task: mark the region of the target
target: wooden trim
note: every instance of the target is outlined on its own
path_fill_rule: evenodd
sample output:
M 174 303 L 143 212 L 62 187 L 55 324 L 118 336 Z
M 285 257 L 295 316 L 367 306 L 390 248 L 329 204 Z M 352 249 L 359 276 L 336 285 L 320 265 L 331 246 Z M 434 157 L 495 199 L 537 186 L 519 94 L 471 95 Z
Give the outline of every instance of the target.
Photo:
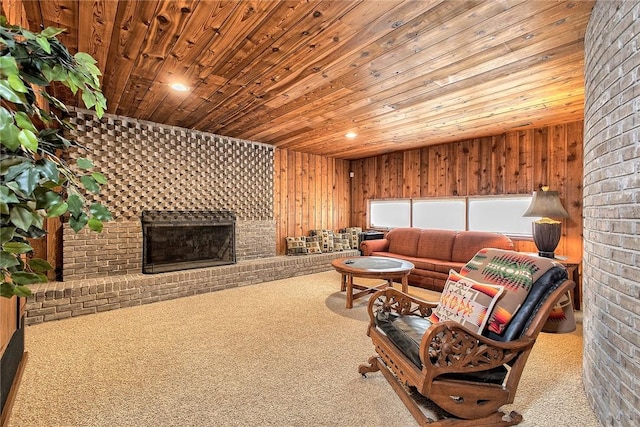
M 6 427 L 8 424 L 14 402 L 16 398 L 19 386 L 21 382 L 22 377 L 28 358 L 28 352 L 24 352 L 21 360 L 12 383 L 5 405 L 0 416 L 0 427 Z

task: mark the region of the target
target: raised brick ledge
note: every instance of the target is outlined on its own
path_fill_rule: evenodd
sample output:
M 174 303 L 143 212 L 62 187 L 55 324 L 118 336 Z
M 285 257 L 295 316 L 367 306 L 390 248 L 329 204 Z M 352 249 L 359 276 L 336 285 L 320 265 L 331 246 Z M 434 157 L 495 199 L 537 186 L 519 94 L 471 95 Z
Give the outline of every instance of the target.
M 301 256 L 278 256 L 240 262 L 232 265 L 154 274 L 134 274 L 61 282 L 50 282 L 31 286 L 32 296 L 27 298 L 25 323 L 29 325 L 56 320 L 188 296 L 229 288 L 249 285 L 330 270 L 332 259 L 359 255 L 357 249 L 339 252 Z

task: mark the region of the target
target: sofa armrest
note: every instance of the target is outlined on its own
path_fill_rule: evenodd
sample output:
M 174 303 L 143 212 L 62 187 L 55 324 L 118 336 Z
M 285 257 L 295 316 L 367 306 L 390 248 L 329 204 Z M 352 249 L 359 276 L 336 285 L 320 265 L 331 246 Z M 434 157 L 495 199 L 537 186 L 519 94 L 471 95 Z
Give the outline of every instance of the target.
M 364 256 L 369 256 L 373 252 L 386 252 L 389 246 L 389 241 L 386 239 L 377 239 L 375 240 L 366 240 L 362 241 L 360 245 L 360 249 L 363 253 Z

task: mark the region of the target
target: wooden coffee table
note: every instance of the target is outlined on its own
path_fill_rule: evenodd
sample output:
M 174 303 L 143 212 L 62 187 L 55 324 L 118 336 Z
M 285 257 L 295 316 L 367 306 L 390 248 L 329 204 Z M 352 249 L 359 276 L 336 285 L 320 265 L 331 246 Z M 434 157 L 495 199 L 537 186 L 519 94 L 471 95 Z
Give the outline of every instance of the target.
M 350 310 L 353 306 L 353 301 L 361 297 L 392 285 L 395 278 L 401 280 L 402 292 L 408 292 L 408 276 L 415 266 L 412 263 L 399 259 L 387 257 L 359 256 L 361 257 L 350 257 L 333 260 L 332 265 L 337 271 L 342 274 L 341 281 L 341 291 L 347 291 L 346 308 Z M 381 279 L 386 281 L 380 285 L 370 286 L 355 284 L 353 280 L 354 277 Z M 360 292 L 354 293 L 354 289 L 360 290 Z

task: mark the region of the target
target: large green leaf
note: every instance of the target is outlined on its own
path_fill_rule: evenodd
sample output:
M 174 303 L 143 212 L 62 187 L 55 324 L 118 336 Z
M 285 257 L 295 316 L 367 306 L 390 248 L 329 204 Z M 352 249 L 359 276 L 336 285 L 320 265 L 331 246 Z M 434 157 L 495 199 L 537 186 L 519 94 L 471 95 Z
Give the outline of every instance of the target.
M 6 181 L 10 181 L 14 179 L 24 171 L 31 167 L 33 165 L 29 159 L 19 156 L 14 156 L 16 157 L 7 158 L 0 162 L 0 174 L 3 175 Z
M 84 204 L 79 195 L 73 194 L 74 195 L 70 195 L 67 199 L 68 208 L 71 213 L 74 217 L 79 217 L 83 210 Z
M 15 118 L 15 122 L 19 128 L 31 131 L 33 133 L 37 132 L 37 131 L 31 120 L 27 114 L 19 111 L 15 113 L 14 118 Z
M 36 40 L 36 41 L 45 52 L 50 54 L 51 52 L 51 46 L 49 42 L 46 37 L 38 36 L 37 35 Z
M 30 284 L 43 282 L 42 277 L 36 273 L 26 272 L 16 272 L 11 274 L 12 282 L 18 285 L 26 285 Z
M 62 198 L 58 192 L 42 187 L 38 187 L 34 192 L 37 202 L 36 209 L 43 209 L 47 210 L 51 207 L 58 204 L 62 203 Z
M 10 253 L 17 254 L 21 254 L 31 252 L 33 249 L 29 244 L 20 242 L 7 242 L 2 245 L 3 251 Z
M 33 223 L 33 217 L 31 212 L 27 209 L 20 206 L 15 206 L 11 209 L 10 216 L 10 220 L 16 227 L 26 231 Z
M 13 116 L 9 110 L 1 106 L 0 107 L 0 130 L 14 123 L 13 118 Z
M 7 80 L 0 80 L 0 97 L 6 100 L 15 104 L 25 104 L 26 100 L 23 95 L 13 89 Z
M 93 217 L 88 220 L 88 225 L 89 227 L 92 231 L 100 233 L 103 228 L 103 222 Z
M 69 224 L 71 227 L 75 232 L 79 232 L 82 228 L 84 228 L 88 221 L 88 217 L 86 214 L 82 213 L 79 217 L 72 216 L 69 220 Z
M 19 93 L 26 93 L 29 91 L 28 89 L 18 75 L 12 75 L 8 76 L 7 80 L 11 88 L 15 91 Z
M 94 203 L 89 207 L 89 211 L 93 217 L 94 217 L 102 221 L 108 221 L 112 220 L 112 216 L 108 209 L 101 204 L 99 203 Z
M 19 203 L 19 201 L 15 194 L 7 187 L 2 185 L 0 185 L 0 201 L 7 203 Z
M 42 31 L 41 35 L 45 37 L 50 38 L 57 36 L 57 35 L 62 33 L 67 30 L 63 29 L 54 27 L 48 27 Z
M 18 135 L 18 139 L 23 147 L 31 151 L 36 152 L 38 148 L 38 141 L 37 137 L 34 132 L 28 129 L 21 129 Z
M 16 151 L 20 146 L 20 141 L 18 137 L 20 129 L 12 123 L 0 129 L 0 140 L 5 147 L 12 151 Z
M 68 204 L 64 202 L 57 204 L 50 207 L 47 211 L 47 217 L 57 217 L 62 215 L 66 213 L 68 209 Z
M 60 172 L 57 164 L 52 161 L 48 159 L 42 159 L 37 162 L 37 168 L 41 175 L 50 181 L 58 183 L 60 178 Z
M 19 75 L 19 70 L 15 58 L 8 56 L 0 56 L 0 75 L 7 77 L 13 75 Z
M 89 159 L 85 158 L 78 158 L 76 163 L 79 168 L 87 170 L 93 168 L 94 166 L 93 162 Z
M 9 241 L 13 238 L 15 229 L 15 227 L 9 226 L 5 226 L 3 225 L 0 229 L 0 244 L 4 244 L 4 243 Z
M 104 185 L 108 182 L 105 176 L 101 173 L 97 172 L 93 172 L 91 175 L 92 178 L 99 184 Z
M 31 195 L 34 191 L 38 182 L 40 173 L 35 169 L 27 168 L 20 173 L 14 180 L 21 192 L 27 195 Z
M 3 251 L 0 251 L 0 268 L 8 268 L 13 267 L 19 265 L 19 263 L 15 255 L 11 254 L 11 253 Z
M 46 260 L 38 258 L 33 258 L 28 260 L 28 264 L 31 269 L 36 273 L 42 273 L 52 269 L 53 268 Z
M 91 192 L 97 194 L 100 192 L 100 187 L 94 178 L 90 176 L 83 176 L 79 178 L 81 182 L 86 189 Z
M 13 296 L 23 297 L 27 297 L 31 295 L 31 291 L 27 287 L 23 286 L 16 286 L 12 284 L 7 282 L 3 282 L 0 286 L 0 296 L 4 297 L 9 298 Z

